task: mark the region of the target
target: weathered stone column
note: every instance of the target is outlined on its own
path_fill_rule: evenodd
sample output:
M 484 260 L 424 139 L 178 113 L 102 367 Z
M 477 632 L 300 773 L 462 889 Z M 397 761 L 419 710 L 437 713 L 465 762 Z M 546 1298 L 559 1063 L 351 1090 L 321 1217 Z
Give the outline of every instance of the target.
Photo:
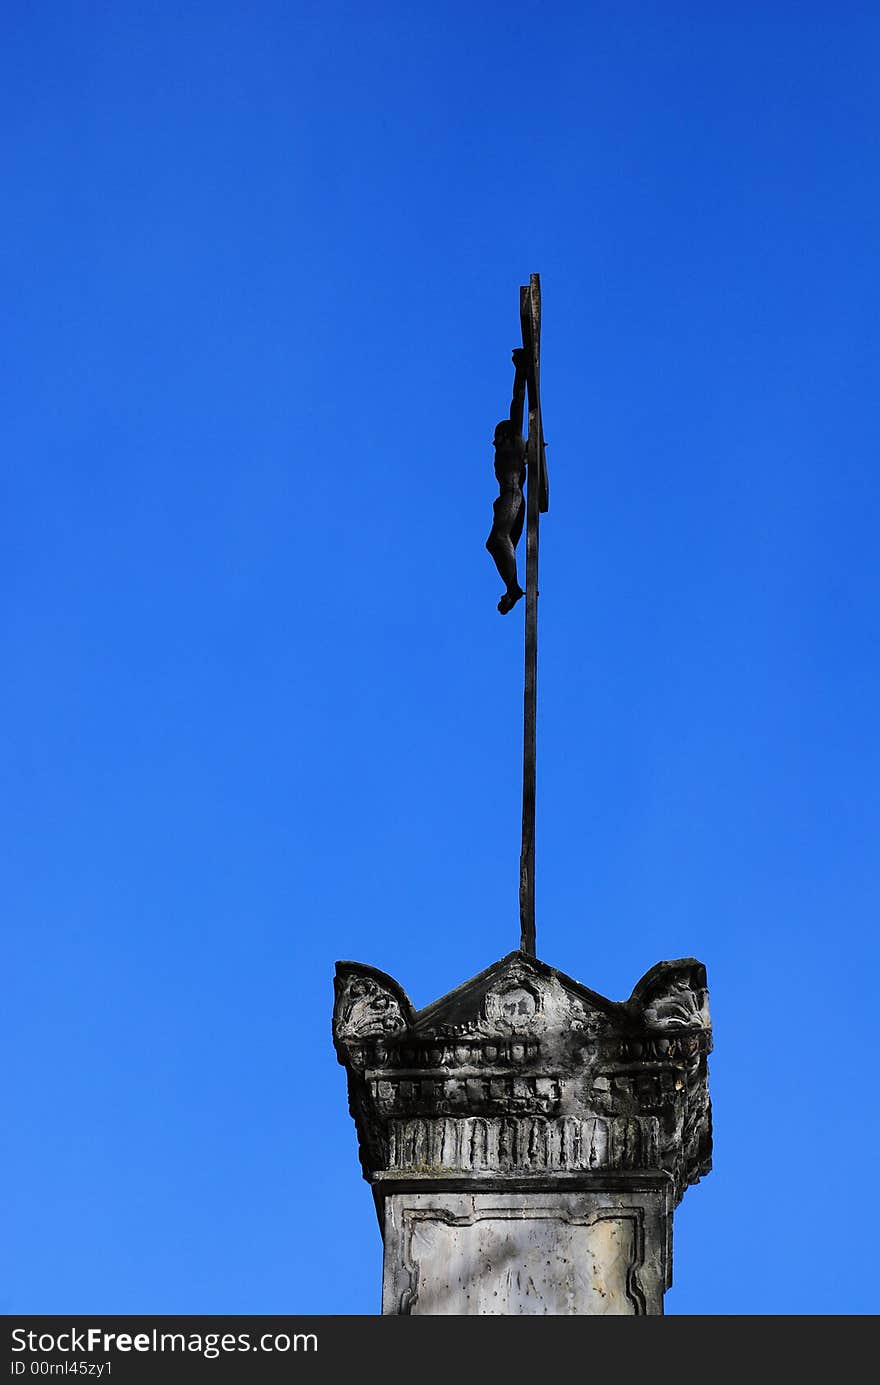
M 706 1062 L 712 1043 L 704 966 L 694 959 L 659 963 L 639 982 L 628 1002 L 611 1002 L 534 958 L 516 951 L 418 1013 L 392 977 L 351 961 L 337 964 L 333 1032 L 337 1055 L 347 1071 L 350 1107 L 357 1128 L 364 1176 L 372 1185 L 384 1238 L 383 1314 L 523 1315 L 662 1314 L 664 1292 L 672 1280 L 672 1208 L 711 1165 L 711 1127 Z

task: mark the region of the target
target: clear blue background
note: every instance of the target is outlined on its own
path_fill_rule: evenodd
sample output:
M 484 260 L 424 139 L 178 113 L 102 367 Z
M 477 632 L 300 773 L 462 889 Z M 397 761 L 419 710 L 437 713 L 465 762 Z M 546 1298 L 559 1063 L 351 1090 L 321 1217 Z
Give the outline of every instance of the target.
M 876 1312 L 876 999 L 880 738 L 878 395 L 880 13 L 861 3 L 270 3 L 63 3 L 7 5 L 2 23 L 3 534 L 2 859 L 5 977 L 4 1312 L 377 1313 L 382 1248 L 330 1039 L 333 962 L 352 957 L 391 972 L 421 1007 L 517 946 L 523 612 L 498 617 L 499 579 L 484 548 L 495 490 L 490 439 L 509 402 L 520 283 L 540 271 L 544 290 L 544 404 L 552 503 L 542 528 L 537 947 L 542 959 L 617 1000 L 659 959 L 695 954 L 707 964 L 715 1029 L 716 1168 L 679 1208 L 670 1314 Z

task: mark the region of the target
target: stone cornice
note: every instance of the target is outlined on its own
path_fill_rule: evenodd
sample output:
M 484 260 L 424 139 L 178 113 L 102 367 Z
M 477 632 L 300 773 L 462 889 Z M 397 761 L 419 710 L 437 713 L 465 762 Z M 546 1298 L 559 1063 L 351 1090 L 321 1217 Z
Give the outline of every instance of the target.
M 711 1167 L 711 1123 L 707 1073 L 711 1036 L 705 969 L 695 958 L 657 964 L 637 984 L 627 1002 L 612 1002 L 540 961 L 516 951 L 418 1012 L 399 984 L 382 971 L 354 962 L 337 963 L 333 1035 L 337 1054 L 348 1075 L 350 1108 L 357 1126 L 364 1176 L 423 1174 L 503 1178 L 607 1175 L 653 1171 L 670 1175 L 677 1199 Z

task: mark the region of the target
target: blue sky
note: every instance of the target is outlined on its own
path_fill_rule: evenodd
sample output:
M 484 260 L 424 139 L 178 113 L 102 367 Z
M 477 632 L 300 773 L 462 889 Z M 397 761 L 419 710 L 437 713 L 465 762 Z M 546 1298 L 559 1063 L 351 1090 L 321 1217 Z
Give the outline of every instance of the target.
M 519 284 L 540 271 L 544 293 L 543 393 L 552 500 L 542 531 L 537 886 L 538 955 L 615 1000 L 658 960 L 696 954 L 707 965 L 717 1047 L 711 1064 L 717 1166 L 677 1211 L 671 1314 L 875 1312 L 873 1206 L 864 1186 L 877 1149 L 875 1004 L 880 756 L 878 389 L 880 16 L 870 4 L 310 4 L 8 4 L 2 39 L 3 514 L 2 854 L 8 1107 L 2 1178 L 9 1254 L 2 1312 L 377 1313 L 382 1249 L 330 1038 L 333 962 L 352 957 L 392 973 L 421 1007 L 518 945 L 522 615 L 497 616 L 500 583 L 483 546 L 492 516 L 492 428 L 508 410 Z

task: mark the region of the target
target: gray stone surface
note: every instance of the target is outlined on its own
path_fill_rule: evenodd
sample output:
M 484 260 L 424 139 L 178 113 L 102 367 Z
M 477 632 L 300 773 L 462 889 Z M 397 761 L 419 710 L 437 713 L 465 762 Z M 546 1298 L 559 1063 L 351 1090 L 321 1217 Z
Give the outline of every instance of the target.
M 562 1192 L 390 1193 L 385 1200 L 385 1243 L 383 1313 L 422 1315 L 640 1315 L 661 1313 L 666 1279 L 666 1211 L 664 1189 L 649 1192 Z
M 383 1312 L 449 1314 L 654 1314 L 662 1312 L 662 1294 L 671 1279 L 671 1222 L 674 1203 L 711 1167 L 711 1127 L 706 1064 L 711 1042 L 705 969 L 694 959 L 660 963 L 644 976 L 627 1002 L 612 1002 L 521 951 L 510 954 L 450 994 L 417 1013 L 395 980 L 372 968 L 348 961 L 337 964 L 333 1033 L 339 1061 L 345 1066 L 364 1174 L 373 1187 L 385 1241 Z

